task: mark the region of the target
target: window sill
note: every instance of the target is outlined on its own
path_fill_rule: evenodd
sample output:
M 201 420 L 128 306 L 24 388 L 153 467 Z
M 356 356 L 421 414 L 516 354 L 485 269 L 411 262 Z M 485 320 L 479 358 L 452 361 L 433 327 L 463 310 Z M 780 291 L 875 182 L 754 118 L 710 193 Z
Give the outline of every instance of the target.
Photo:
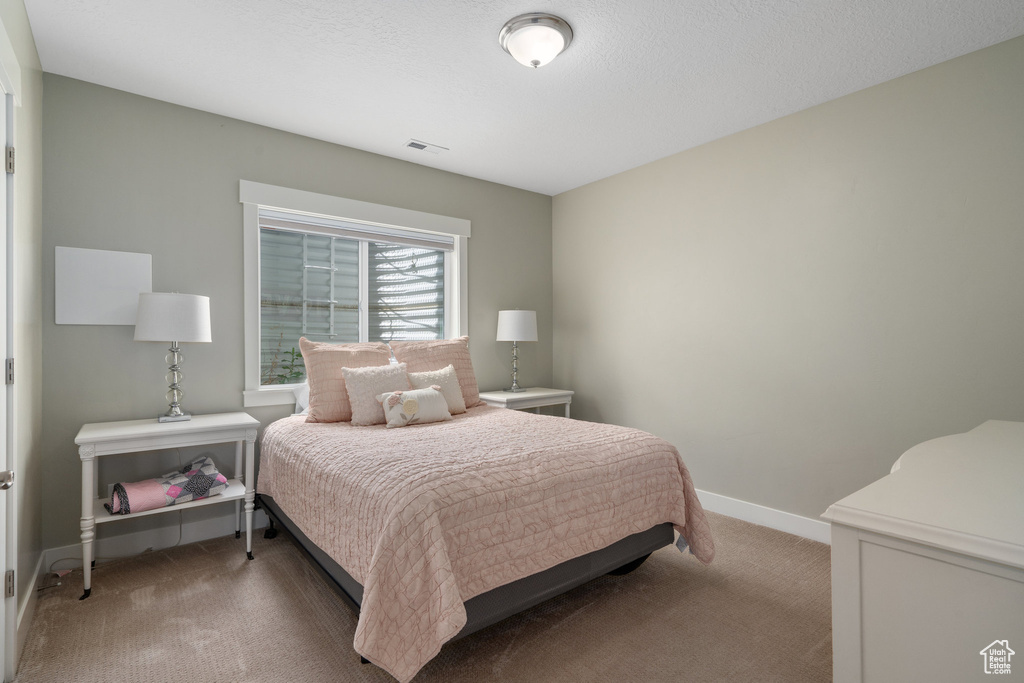
M 286 386 L 272 387 L 264 387 L 254 390 L 247 390 L 243 391 L 243 407 L 247 408 L 254 407 L 278 405 L 287 405 L 295 403 L 295 395 L 291 385 Z

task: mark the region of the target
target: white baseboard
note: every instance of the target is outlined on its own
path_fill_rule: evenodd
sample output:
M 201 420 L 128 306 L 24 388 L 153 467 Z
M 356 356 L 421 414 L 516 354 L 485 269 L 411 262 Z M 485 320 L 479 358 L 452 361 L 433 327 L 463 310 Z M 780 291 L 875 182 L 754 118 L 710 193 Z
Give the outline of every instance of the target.
M 703 507 L 710 511 L 827 544 L 831 543 L 831 525 L 823 521 L 805 517 L 698 489 L 697 493 Z
M 16 644 L 15 668 L 20 660 L 30 627 L 34 618 L 38 597 L 37 587 L 43 572 L 45 553 L 40 552 L 36 566 L 29 577 L 23 577 L 19 583 L 19 589 L 25 592 L 18 609 L 16 629 L 17 633 Z
M 175 524 L 152 530 L 100 537 L 94 543 L 94 557 L 97 564 L 114 559 L 136 555 L 149 550 L 159 550 L 174 546 L 201 541 L 233 534 L 235 530 L 235 517 L 233 512 L 219 516 L 195 521 L 186 521 L 181 524 L 179 541 L 179 526 Z M 77 568 L 82 566 L 82 548 L 80 543 L 44 550 L 41 571 L 47 573 L 52 570 Z M 254 530 L 267 526 L 268 520 L 263 510 L 256 510 L 252 524 Z

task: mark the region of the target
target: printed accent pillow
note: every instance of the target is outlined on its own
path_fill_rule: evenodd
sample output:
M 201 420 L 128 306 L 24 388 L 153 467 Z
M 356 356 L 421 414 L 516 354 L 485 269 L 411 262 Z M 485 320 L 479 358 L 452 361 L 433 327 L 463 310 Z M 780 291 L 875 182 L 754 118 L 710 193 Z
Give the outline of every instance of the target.
M 439 386 L 435 385 L 431 387 L 382 394 L 376 398 L 380 403 L 386 418 L 386 428 L 402 427 L 415 424 L 423 424 L 451 420 L 452 416 L 449 411 L 447 401 Z
M 339 344 L 310 341 L 303 337 L 299 341 L 310 388 L 309 407 L 306 422 L 342 422 L 351 420 L 352 411 L 341 368 L 353 368 L 387 366 L 390 362 L 390 352 L 386 344 L 380 342 Z
M 390 345 L 397 362 L 406 363 L 410 372 L 440 370 L 451 364 L 455 369 L 466 407 L 470 408 L 480 404 L 478 385 L 476 380 L 468 347 L 468 335 L 455 339 L 443 340 L 391 342 Z
M 367 425 L 382 424 L 386 422 L 384 410 L 376 397 L 384 393 L 408 390 L 410 388 L 405 363 L 383 367 L 347 368 L 342 369 L 351 406 L 351 421 L 353 425 Z
M 466 405 L 454 366 L 450 365 L 440 370 L 417 372 L 412 372 L 408 374 L 410 384 L 413 389 L 424 389 L 434 386 L 438 386 L 447 403 L 448 410 L 452 415 L 466 413 Z

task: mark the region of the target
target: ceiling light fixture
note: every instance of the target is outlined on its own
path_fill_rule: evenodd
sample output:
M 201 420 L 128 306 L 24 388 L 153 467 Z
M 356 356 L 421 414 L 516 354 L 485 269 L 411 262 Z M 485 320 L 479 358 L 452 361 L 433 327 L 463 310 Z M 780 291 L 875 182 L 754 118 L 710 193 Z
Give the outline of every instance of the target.
M 568 47 L 573 37 L 573 31 L 567 22 L 556 16 L 543 13 L 529 13 L 515 17 L 507 22 L 499 33 L 499 42 L 502 48 L 521 64 L 528 67 L 537 68 L 550 62 Z

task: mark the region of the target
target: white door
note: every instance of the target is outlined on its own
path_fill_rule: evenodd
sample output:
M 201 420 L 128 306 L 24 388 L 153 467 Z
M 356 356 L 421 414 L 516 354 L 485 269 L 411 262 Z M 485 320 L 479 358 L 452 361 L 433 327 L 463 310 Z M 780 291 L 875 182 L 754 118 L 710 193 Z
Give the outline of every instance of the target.
M 0 602 L 0 623 L 3 629 L 3 636 L 0 640 L 0 660 L 3 664 L 3 680 L 13 679 L 13 655 L 12 638 L 16 638 L 17 597 L 6 597 L 6 573 L 11 567 L 16 554 L 7 544 L 14 542 L 14 535 L 7 526 L 15 519 L 15 500 L 12 489 L 0 490 L 0 567 L 4 572 L 4 597 Z M 6 380 L 6 364 L 12 332 L 10 297 L 11 265 L 9 261 L 12 231 L 10 211 L 10 195 L 13 188 L 12 176 L 4 172 L 4 189 L 0 193 L 0 221 L 4 225 L 3 236 L 0 242 L 0 319 L 4 325 L 3 334 L 0 334 L 0 359 L 4 359 L 4 376 Z M 13 471 L 13 457 L 11 419 L 13 386 L 5 383 L 0 396 L 0 469 Z M 11 97 L 0 91 L 3 96 L 3 104 L 0 108 L 0 131 L 4 132 L 5 145 L 11 145 L 10 115 Z
M 13 569 L 17 563 L 16 543 L 17 501 L 17 489 L 9 488 L 9 482 L 0 486 L 0 568 L 5 574 L 0 580 L 4 586 L 0 606 L 0 662 L 3 681 L 14 680 L 17 649 L 17 589 L 10 591 L 12 597 L 7 597 L 7 572 L 14 576 Z M 12 303 L 13 205 L 14 175 L 6 173 L 6 168 L 0 168 L 0 177 L 6 179 L 0 191 L 0 319 L 4 328 L 0 333 L 0 365 L 5 371 L 0 373 L 6 378 L 6 359 L 11 356 L 13 345 Z M 14 143 L 14 102 L 20 95 L 20 70 L 15 51 L 6 32 L 0 23 L 0 132 L 3 136 L 4 146 L 12 147 Z M 5 382 L 0 388 L 0 470 L 4 479 L 13 472 L 16 452 L 14 445 L 14 415 L 16 404 L 13 398 L 13 386 Z M 34 582 L 28 577 L 26 584 L 30 587 Z

